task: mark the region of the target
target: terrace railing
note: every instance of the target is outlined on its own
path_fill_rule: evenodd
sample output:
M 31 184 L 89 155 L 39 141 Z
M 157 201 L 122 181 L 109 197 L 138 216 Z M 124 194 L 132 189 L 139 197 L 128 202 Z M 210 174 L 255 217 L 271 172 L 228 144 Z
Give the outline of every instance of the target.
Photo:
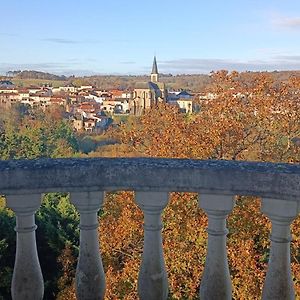
M 234 207 L 235 195 L 248 195 L 262 197 L 262 212 L 268 216 L 272 224 L 270 257 L 262 295 L 262 299 L 295 299 L 290 263 L 290 225 L 299 213 L 300 201 L 300 165 L 227 161 L 208 161 L 181 159 L 123 158 L 109 159 L 52 159 L 0 161 L 0 193 L 6 196 L 6 204 L 15 212 L 17 241 L 15 263 L 11 290 L 13 299 L 42 299 L 44 290 L 42 271 L 40 267 L 35 238 L 35 212 L 39 209 L 42 194 L 49 192 L 70 192 L 71 200 L 80 213 L 80 248 L 76 276 L 76 293 L 78 299 L 103 299 L 105 292 L 105 277 L 98 245 L 98 222 L 97 213 L 102 205 L 105 191 L 128 190 L 135 191 L 135 199 L 144 214 L 144 246 L 138 281 L 138 291 L 140 299 L 147 300 L 168 299 L 168 282 L 164 259 L 162 243 L 162 227 L 161 214 L 168 203 L 169 192 L 199 192 L 199 205 L 208 215 L 208 241 L 205 267 L 200 286 L 200 299 L 232 299 L 232 289 L 227 259 L 226 238 L 228 231 L 226 227 L 226 219 Z

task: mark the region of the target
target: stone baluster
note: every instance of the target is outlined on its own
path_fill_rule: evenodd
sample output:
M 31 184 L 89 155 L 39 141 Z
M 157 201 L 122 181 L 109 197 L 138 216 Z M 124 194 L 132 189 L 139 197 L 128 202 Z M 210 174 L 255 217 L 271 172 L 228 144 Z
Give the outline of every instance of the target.
M 17 235 L 16 242 L 16 254 L 11 289 L 12 299 L 22 300 L 29 299 L 37 299 L 35 300 L 43 299 L 44 287 L 43 278 L 39 261 L 36 244 L 36 236 L 35 231 L 37 227 L 35 223 L 35 213 L 41 205 L 41 194 L 28 194 L 26 195 L 10 195 L 6 197 L 6 205 L 15 212 L 16 218 L 16 225 L 15 230 Z
M 221 300 L 225 299 L 232 300 L 232 289 L 230 276 L 227 257 L 226 238 L 228 231 L 226 227 L 226 216 L 232 211 L 234 204 L 234 200 L 233 196 L 223 195 L 204 194 L 199 196 L 199 205 L 206 213 L 208 217 L 208 229 L 207 227 L 208 236 L 207 253 L 204 272 L 203 273 L 200 288 L 200 299 L 203 300 L 209 299 L 213 300 L 217 299 Z
M 167 299 L 168 293 L 168 282 L 164 259 L 162 244 L 162 236 L 161 232 L 163 227 L 161 217 L 162 212 L 168 202 L 168 192 L 136 192 L 136 200 L 144 215 L 144 243 L 142 259 L 138 281 L 138 293 L 141 300 L 163 300 Z
M 98 226 L 98 218 L 97 213 L 103 204 L 104 196 L 104 192 L 77 192 L 75 193 L 71 193 L 71 201 L 79 211 L 80 215 L 80 244 L 79 255 L 76 272 L 76 295 L 78 300 L 97 300 L 104 299 L 105 291 L 105 276 L 99 247 Z
M 272 223 L 272 227 L 270 239 L 271 241 L 270 254 L 267 273 L 263 289 L 262 299 L 267 300 L 267 299 L 274 300 L 286 300 L 295 299 L 295 293 L 292 279 L 290 261 L 290 243 L 291 239 L 290 230 L 290 225 L 295 218 L 296 218 L 299 211 L 299 203 L 295 201 L 286 201 L 267 198 L 262 199 L 262 212 L 268 216 Z

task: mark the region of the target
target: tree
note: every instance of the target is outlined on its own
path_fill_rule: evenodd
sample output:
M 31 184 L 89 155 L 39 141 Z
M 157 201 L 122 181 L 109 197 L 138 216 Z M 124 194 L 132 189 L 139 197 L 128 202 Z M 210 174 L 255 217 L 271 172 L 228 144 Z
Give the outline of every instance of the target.
M 56 295 L 62 287 L 62 283 L 69 284 L 65 279 L 66 276 L 74 277 L 73 275 L 76 263 L 75 258 L 78 254 L 79 232 L 78 226 L 79 222 L 79 216 L 74 206 L 70 204 L 68 195 L 58 194 L 49 194 L 44 197 L 41 208 L 36 215 L 36 222 L 38 226 L 37 235 L 37 241 L 39 256 L 45 282 L 45 297 L 48 299 L 56 299 Z M 60 157 L 73 156 L 77 148 L 77 141 L 69 124 L 60 118 L 57 112 L 52 113 L 46 115 L 42 112 L 31 112 L 29 116 L 13 110 L 10 115 L 2 115 L 3 126 L 0 138 L 0 155 L 1 159 L 14 159 L 25 158 L 29 159 L 43 157 Z M 1 197 L 0 202 L 0 225 L 2 229 L 0 233 L 0 259 L 0 265 L 1 269 L 0 298 L 6 299 L 10 299 L 10 287 L 15 256 L 15 245 L 16 245 L 14 228 L 15 220 L 13 212 L 4 207 L 4 201 Z M 62 262 L 63 257 L 68 257 L 70 261 L 67 268 Z
M 67 121 L 62 119 L 61 112 L 56 110 L 48 113 L 45 113 L 40 111 L 32 112 L 28 115 L 21 115 L 12 113 L 13 118 L 5 118 L 3 121 L 3 129 L 0 138 L 0 157 L 3 159 L 11 159 L 47 157 L 70 157 L 78 150 L 78 146 L 76 138 L 70 125 Z

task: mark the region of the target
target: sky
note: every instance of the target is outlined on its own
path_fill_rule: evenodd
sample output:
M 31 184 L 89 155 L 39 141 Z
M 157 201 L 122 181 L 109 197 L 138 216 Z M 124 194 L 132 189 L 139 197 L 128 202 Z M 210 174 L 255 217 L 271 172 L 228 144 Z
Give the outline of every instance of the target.
M 0 0 L 0 75 L 10 70 L 35 70 L 68 75 L 120 74 L 137 75 L 150 73 L 154 54 L 157 56 L 159 73 L 184 74 L 208 73 L 214 70 L 226 69 L 239 71 L 290 70 L 300 69 L 300 0 L 212 0 L 208 1 L 198 0 L 154 0 L 150 1 L 136 0 L 87 0 L 81 1 L 59 0 L 12 0 L 8 1 Z

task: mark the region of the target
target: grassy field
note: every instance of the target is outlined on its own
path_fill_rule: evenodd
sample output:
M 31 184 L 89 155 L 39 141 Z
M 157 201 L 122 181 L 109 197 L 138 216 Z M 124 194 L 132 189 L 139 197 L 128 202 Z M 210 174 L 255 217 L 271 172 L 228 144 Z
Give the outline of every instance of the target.
M 44 84 L 48 84 L 54 87 L 57 87 L 62 86 L 66 84 L 66 81 L 56 80 L 52 80 L 34 79 L 13 79 L 12 81 L 16 86 L 21 87 L 23 86 L 24 87 L 32 85 L 37 86 L 41 86 Z

